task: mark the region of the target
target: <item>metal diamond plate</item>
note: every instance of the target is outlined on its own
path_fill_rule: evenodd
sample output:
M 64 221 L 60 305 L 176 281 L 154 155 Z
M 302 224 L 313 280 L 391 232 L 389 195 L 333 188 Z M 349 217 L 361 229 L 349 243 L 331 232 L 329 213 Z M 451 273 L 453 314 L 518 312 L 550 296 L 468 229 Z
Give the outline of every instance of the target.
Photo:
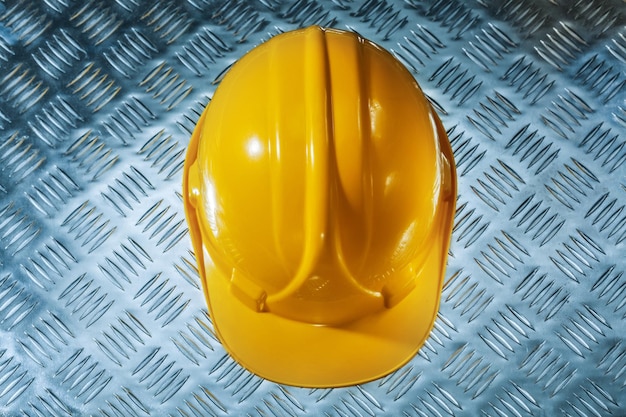
M 538 0 L 334 1 L 117 0 L 8 0 L 0 2 L 0 416 L 383 416 L 626 416 L 626 3 L 619 1 Z M 227 356 L 216 338 L 206 310 L 182 209 L 181 174 L 185 150 L 194 124 L 229 65 L 251 48 L 279 32 L 315 24 L 353 30 L 387 48 L 409 68 L 434 104 L 448 130 L 458 166 L 459 192 L 453 239 L 441 308 L 429 341 L 409 364 L 383 379 L 359 386 L 329 390 L 279 386 L 247 373 Z

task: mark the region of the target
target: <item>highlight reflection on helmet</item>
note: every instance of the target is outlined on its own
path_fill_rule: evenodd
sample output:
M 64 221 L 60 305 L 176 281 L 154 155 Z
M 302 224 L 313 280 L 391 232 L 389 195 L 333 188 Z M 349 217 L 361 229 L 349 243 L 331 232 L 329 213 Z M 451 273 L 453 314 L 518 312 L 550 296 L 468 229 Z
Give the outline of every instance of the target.
M 444 128 L 412 76 L 397 60 L 378 46 L 350 32 L 312 27 L 276 36 L 247 54 L 229 70 L 197 125 L 189 146 L 184 173 L 185 208 L 192 240 L 213 322 L 226 350 L 245 367 L 259 375 L 278 382 L 303 386 L 338 386 L 359 383 L 382 376 L 409 361 L 429 335 L 438 307 L 456 199 L 456 182 L 453 157 Z

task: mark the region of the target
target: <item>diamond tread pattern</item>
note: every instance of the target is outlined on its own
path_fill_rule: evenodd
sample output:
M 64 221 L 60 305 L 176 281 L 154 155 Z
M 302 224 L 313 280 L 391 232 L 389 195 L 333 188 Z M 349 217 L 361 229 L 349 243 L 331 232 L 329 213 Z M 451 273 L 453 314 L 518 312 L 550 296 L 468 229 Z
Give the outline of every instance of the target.
M 617 416 L 626 414 L 626 209 L 626 4 L 620 1 L 446 0 L 429 1 L 271 0 L 245 1 L 9 0 L 0 3 L 0 404 L 0 415 L 15 416 L 384 416 Z M 186 146 L 195 123 L 230 64 L 254 46 L 278 33 L 313 24 L 353 30 L 389 49 L 412 72 L 442 117 L 452 143 L 459 174 L 458 206 L 441 308 L 429 340 L 410 364 L 379 381 L 340 389 L 302 389 L 276 385 L 251 374 L 232 361 L 217 341 L 205 306 L 182 209 L 181 176 Z

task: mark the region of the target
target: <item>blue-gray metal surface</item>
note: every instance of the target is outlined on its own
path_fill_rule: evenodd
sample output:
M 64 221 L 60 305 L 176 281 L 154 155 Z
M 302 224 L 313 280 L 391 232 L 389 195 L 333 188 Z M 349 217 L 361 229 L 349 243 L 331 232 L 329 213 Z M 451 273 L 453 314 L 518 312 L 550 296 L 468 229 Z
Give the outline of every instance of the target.
M 626 209 L 626 8 L 624 2 L 592 0 L 354 1 L 115 0 L 9 0 L 0 3 L 0 416 L 242 416 L 389 416 L 626 416 Z M 227 68 L 250 48 L 280 32 L 312 24 L 355 30 L 393 52 L 409 68 L 438 109 L 453 144 L 459 175 L 459 194 L 452 247 L 440 312 L 430 339 L 411 363 L 386 378 L 359 386 L 316 390 L 280 386 L 247 373 L 228 357 L 214 336 L 201 291 L 182 209 L 181 170 L 191 129 Z

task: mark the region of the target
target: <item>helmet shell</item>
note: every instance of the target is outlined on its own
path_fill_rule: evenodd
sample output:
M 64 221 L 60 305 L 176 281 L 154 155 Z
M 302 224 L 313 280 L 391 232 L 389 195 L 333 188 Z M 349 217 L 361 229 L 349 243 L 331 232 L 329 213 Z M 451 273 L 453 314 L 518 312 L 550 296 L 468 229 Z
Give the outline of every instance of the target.
M 195 251 L 214 324 L 227 350 L 246 368 L 275 381 L 304 386 L 335 386 L 363 382 L 397 368 L 415 354 L 432 327 L 439 299 L 454 210 L 456 182 L 451 149 L 441 123 L 410 73 L 387 51 L 351 32 L 312 27 L 276 36 L 248 53 L 229 70 L 197 125 L 188 150 L 184 175 L 185 207 Z M 406 348 L 384 348 L 397 342 L 392 337 L 355 364 L 354 353 L 343 356 L 332 353 L 340 343 L 347 351 L 358 348 L 359 337 L 349 338 L 355 325 L 366 338 L 385 338 L 384 319 L 395 311 L 398 329 L 413 333 Z M 417 298 L 429 298 L 425 312 L 415 314 L 416 292 L 423 291 Z M 395 357 L 381 360 L 373 357 L 387 353 Z M 311 351 L 312 344 L 326 352 Z

